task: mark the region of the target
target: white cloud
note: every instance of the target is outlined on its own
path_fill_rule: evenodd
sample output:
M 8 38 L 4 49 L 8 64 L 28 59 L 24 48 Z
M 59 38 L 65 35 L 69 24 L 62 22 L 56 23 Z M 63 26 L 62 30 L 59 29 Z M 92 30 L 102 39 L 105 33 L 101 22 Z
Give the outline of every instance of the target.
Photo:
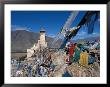
M 46 34 L 46 36 L 54 38 L 56 36 L 53 34 Z
M 15 25 L 11 25 L 11 30 L 14 31 L 19 30 L 23 30 L 30 31 L 31 29 L 32 28 L 23 27 Z
M 83 31 L 80 32 L 76 35 L 81 36 L 87 34 L 87 32 Z
M 79 33 L 72 39 L 74 40 L 87 38 L 89 37 L 93 37 L 100 36 L 100 34 L 95 32 L 91 34 L 86 33 L 88 32 L 82 31 L 81 32 L 77 32 Z

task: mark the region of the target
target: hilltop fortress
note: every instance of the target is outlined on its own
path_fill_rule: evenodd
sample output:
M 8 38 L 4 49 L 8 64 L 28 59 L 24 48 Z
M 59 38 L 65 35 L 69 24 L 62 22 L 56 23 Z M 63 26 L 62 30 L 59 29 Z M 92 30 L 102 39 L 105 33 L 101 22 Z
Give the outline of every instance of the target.
M 33 46 L 34 47 L 32 47 L 29 49 L 27 49 L 27 58 L 31 57 L 37 50 L 42 50 L 47 47 L 47 43 L 45 37 L 45 30 L 42 28 L 40 31 L 40 37 L 37 44 L 36 42 Z

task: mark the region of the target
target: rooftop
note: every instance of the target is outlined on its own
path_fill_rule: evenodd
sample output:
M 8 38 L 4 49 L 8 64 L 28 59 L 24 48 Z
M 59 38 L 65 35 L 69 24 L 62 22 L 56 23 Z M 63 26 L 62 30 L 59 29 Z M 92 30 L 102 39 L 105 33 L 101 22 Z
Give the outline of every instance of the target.
M 41 28 L 40 32 L 45 32 L 45 29 L 43 28 Z

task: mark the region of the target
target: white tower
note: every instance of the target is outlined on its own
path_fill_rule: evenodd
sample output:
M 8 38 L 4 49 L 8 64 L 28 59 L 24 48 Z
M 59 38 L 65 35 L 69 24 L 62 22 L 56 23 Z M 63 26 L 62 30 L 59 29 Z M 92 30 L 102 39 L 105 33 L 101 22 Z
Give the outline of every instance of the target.
M 45 30 L 42 28 L 40 31 L 40 45 L 45 45 L 45 40 L 46 42 L 45 37 Z
M 36 42 L 33 46 L 34 47 L 32 47 L 29 49 L 27 49 L 27 57 L 31 57 L 35 52 L 37 50 L 42 50 L 47 47 L 47 43 L 45 37 L 45 30 L 42 28 L 40 31 L 40 37 L 37 44 Z

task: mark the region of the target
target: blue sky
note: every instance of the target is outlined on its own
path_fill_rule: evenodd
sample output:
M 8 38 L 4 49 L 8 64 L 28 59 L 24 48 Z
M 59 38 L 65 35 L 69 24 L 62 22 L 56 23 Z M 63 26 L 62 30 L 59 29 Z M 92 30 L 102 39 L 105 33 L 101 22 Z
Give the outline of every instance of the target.
M 12 11 L 11 14 L 11 29 L 14 30 L 24 30 L 22 29 L 34 32 L 39 32 L 42 26 L 46 31 L 46 34 L 49 36 L 55 36 L 61 29 L 64 25 L 67 20 L 67 19 L 70 15 L 72 11 Z M 88 35 L 87 32 L 86 27 L 82 27 L 78 33 L 78 34 L 75 38 L 75 39 L 80 38 L 82 38 Z M 84 16 L 85 12 L 86 11 L 80 11 L 78 15 L 77 14 L 77 19 L 74 19 L 76 20 L 72 23 L 71 28 L 76 26 L 77 24 L 81 19 Z M 98 20 L 95 24 L 95 26 L 94 33 L 92 34 L 99 35 L 100 30 L 99 26 L 99 22 Z

